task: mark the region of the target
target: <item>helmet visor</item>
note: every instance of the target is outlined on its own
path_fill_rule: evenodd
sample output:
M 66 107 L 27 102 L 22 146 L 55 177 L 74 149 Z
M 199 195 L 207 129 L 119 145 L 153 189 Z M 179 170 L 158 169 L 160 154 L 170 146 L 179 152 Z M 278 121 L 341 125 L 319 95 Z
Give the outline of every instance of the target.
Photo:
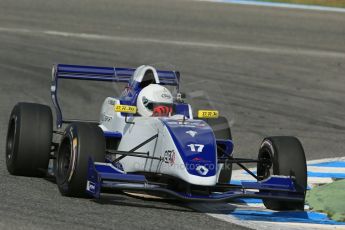
M 143 99 L 143 103 L 145 107 L 149 110 L 153 112 L 153 116 L 167 116 L 171 115 L 171 114 L 173 110 L 173 104 L 169 103 L 156 102 L 148 100 L 148 99 L 144 97 Z

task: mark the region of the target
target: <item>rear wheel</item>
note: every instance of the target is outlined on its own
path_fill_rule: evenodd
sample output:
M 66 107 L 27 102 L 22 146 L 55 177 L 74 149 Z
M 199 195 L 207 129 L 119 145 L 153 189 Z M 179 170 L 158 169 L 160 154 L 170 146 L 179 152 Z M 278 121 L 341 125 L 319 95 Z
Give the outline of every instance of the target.
M 217 140 L 218 139 L 232 140 L 232 138 L 231 129 L 228 120 L 224 117 L 220 117 L 216 119 L 205 119 L 205 122 L 207 122 L 213 130 L 213 131 Z M 226 161 L 225 163 L 221 165 L 222 168 L 219 175 L 218 180 L 219 183 L 229 183 L 231 179 L 232 171 L 232 163 L 230 163 Z
M 18 103 L 13 109 L 10 117 L 6 143 L 6 163 L 7 169 L 12 175 L 33 176 L 44 176 L 48 166 L 50 155 L 52 140 L 52 113 L 50 107 L 44 105 L 32 103 Z
M 93 124 L 83 123 L 75 123 L 67 127 L 59 148 L 57 159 L 55 173 L 56 171 L 56 179 L 58 187 L 62 195 L 77 197 L 87 197 L 86 188 L 88 165 L 88 161 L 90 157 L 95 161 L 100 162 L 104 162 L 105 158 L 105 140 L 103 132 L 99 127 Z
M 258 177 L 262 180 L 267 178 L 272 175 L 281 175 L 295 177 L 294 181 L 297 192 L 302 194 L 305 196 L 307 184 L 307 171 L 305 154 L 301 142 L 296 137 L 282 136 L 270 137 L 264 139 L 260 148 L 258 157 L 259 161 L 257 168 Z M 304 210 L 304 201 L 296 202 L 275 200 L 271 199 L 264 199 L 263 201 L 266 208 L 277 210 Z

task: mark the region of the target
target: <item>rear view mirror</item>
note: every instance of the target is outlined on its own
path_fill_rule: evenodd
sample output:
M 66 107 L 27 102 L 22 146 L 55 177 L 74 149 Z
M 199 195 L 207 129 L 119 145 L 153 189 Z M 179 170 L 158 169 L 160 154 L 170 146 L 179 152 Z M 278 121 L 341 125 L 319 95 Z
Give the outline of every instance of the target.
M 186 98 L 186 94 L 181 92 L 180 92 L 178 93 L 177 93 L 176 97 L 176 101 L 179 102 L 183 102 L 183 98 L 184 100 Z
M 180 92 L 181 98 L 184 99 L 186 98 L 186 93 Z

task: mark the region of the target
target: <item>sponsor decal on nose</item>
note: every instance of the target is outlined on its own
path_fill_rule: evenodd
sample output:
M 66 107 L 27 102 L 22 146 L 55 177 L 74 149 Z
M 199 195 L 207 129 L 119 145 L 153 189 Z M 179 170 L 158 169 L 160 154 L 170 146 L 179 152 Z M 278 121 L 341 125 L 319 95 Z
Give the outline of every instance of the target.
M 192 130 L 188 130 L 190 131 L 186 131 L 186 133 L 193 137 L 197 134 L 197 132 Z
M 203 176 L 207 175 L 208 171 L 209 171 L 205 166 L 201 165 L 197 166 L 196 170 L 199 174 Z

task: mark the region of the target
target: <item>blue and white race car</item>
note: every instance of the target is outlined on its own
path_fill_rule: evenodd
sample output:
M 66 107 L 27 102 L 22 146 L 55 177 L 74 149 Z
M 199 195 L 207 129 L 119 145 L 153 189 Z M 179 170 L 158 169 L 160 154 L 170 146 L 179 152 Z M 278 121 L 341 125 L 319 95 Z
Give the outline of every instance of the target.
M 34 176 L 47 176 L 49 161 L 53 168 L 53 173 L 61 194 L 67 196 L 100 198 L 102 193 L 117 191 L 138 191 L 188 201 L 229 201 L 239 198 L 261 198 L 268 209 L 278 210 L 303 210 L 307 183 L 306 162 L 304 151 L 300 141 L 294 137 L 282 136 L 265 138 L 259 149 L 258 157 L 253 160 L 233 157 L 233 145 L 229 123 L 225 117 L 219 116 L 219 110 L 199 110 L 195 117 L 190 104 L 184 102 L 184 95 L 179 91 L 180 73 L 176 71 L 157 70 L 153 67 L 144 65 L 135 69 L 125 68 L 82 66 L 60 64 L 53 67 L 51 94 L 55 108 L 57 129 L 53 129 L 53 116 L 49 106 L 31 103 L 18 103 L 14 108 L 10 117 L 6 145 L 6 162 L 8 171 L 13 175 Z M 64 119 L 58 102 L 58 81 L 63 79 L 114 82 L 122 82 L 127 84 L 120 97 L 109 97 L 104 100 L 100 115 L 99 122 Z M 255 178 L 256 182 L 243 181 L 239 184 L 231 184 L 232 164 L 236 164 Z M 257 169 L 255 174 L 243 165 L 247 163 L 257 163 Z M 53 142 L 53 134 L 62 136 L 59 143 Z M 171 93 L 167 87 L 175 87 L 175 93 Z M 67 124 L 66 128 L 62 130 L 63 124 Z

